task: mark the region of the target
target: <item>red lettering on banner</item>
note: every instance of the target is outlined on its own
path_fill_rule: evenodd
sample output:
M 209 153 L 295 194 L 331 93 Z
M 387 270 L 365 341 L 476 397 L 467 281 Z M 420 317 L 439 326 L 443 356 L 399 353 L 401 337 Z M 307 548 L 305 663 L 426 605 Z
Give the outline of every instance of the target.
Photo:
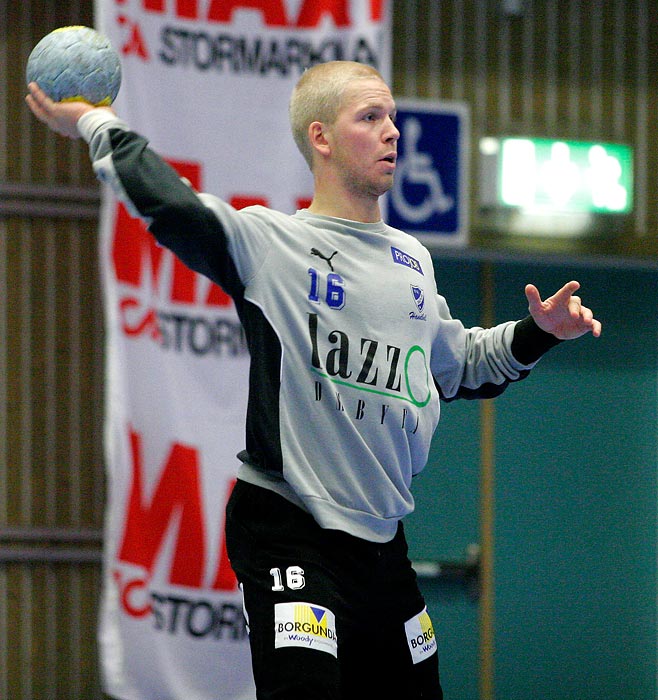
M 251 206 L 259 205 L 267 207 L 269 203 L 267 198 L 260 196 L 236 195 L 229 198 L 229 204 L 239 210 Z
M 265 25 L 270 26 L 283 27 L 287 26 L 286 15 L 282 0 L 211 0 L 208 12 L 208 20 L 217 22 L 228 23 L 232 20 L 233 11 L 243 9 L 258 10 L 261 14 Z
M 216 306 L 220 307 L 229 305 L 231 301 L 230 297 L 216 284 L 211 284 L 208 289 L 208 292 L 205 301 L 205 306 Z
M 381 22 L 383 18 L 383 9 L 385 0 L 370 0 L 371 15 L 371 19 L 376 22 Z
M 168 583 L 202 589 L 207 560 L 206 534 L 202 515 L 199 454 L 197 449 L 177 443 L 172 444 L 158 482 L 149 502 L 145 496 L 143 458 L 141 436 L 131 428 L 129 435 L 132 461 L 132 481 L 130 485 L 123 536 L 118 554 L 119 561 L 145 568 L 149 579 L 170 527 L 177 522 L 173 559 Z M 239 585 L 228 558 L 223 533 L 219 544 L 219 558 L 212 585 L 214 590 L 235 591 Z M 114 574 L 121 591 L 122 606 L 131 616 L 140 616 L 149 612 L 145 606 L 137 607 L 130 596 L 147 586 L 147 581 L 136 579 L 121 587 L 119 573 Z M 227 501 L 235 482 L 228 484 Z
M 318 26 L 323 17 L 328 14 L 331 16 L 336 27 L 343 27 L 350 26 L 350 20 L 348 12 L 348 4 L 347 0 L 305 0 L 300 11 L 297 22 L 297 26 L 301 28 L 315 27 Z
M 123 15 L 119 15 L 117 19 L 119 26 L 128 28 L 128 37 L 121 47 L 122 54 L 127 55 L 135 55 L 147 62 L 150 58 L 145 39 L 138 24 L 132 21 Z
M 201 510 L 201 501 L 198 450 L 179 444 L 173 444 L 151 501 L 147 502 L 145 496 L 141 437 L 131 429 L 130 438 L 133 472 L 124 531 L 118 557 L 122 561 L 143 567 L 150 575 L 167 532 L 173 522 L 178 521 L 178 528 L 169 579 L 170 583 L 198 588 L 202 586 L 206 554 L 205 531 Z
M 148 580 L 134 579 L 123 585 L 121 575 L 119 571 L 113 571 L 114 578 L 120 592 L 120 603 L 123 610 L 132 617 L 138 618 L 146 616 L 151 612 L 152 608 L 149 603 L 144 603 L 138 607 L 133 599 L 133 593 L 142 594 L 148 600 Z
M 269 207 L 270 203 L 267 197 L 260 195 L 253 195 L 241 194 L 231 196 L 229 200 L 229 204 L 238 210 L 250 206 L 259 205 Z M 298 196 L 295 200 L 295 204 L 297 209 L 307 208 L 313 202 L 311 197 Z
M 173 254 L 159 246 L 147 230 L 142 221 L 131 217 L 123 205 L 119 203 L 117 213 L 112 252 L 114 267 L 117 281 L 137 287 L 143 287 L 146 282 L 143 278 L 144 268 L 148 262 L 151 273 L 150 287 L 155 291 L 159 291 L 164 260 Z M 197 274 L 181 262 L 177 257 L 173 256 L 172 278 L 168 296 L 170 301 L 180 303 L 193 304 L 196 300 Z
M 325 16 L 329 16 L 336 27 L 348 27 L 352 24 L 349 12 L 349 0 L 303 0 L 296 19 L 287 16 L 285 0 L 210 0 L 206 17 L 201 17 L 198 0 L 176 0 L 174 4 L 175 17 L 187 19 L 205 19 L 210 22 L 215 22 L 227 24 L 231 22 L 236 11 L 247 10 L 258 12 L 262 18 L 263 24 L 268 27 L 307 28 L 316 28 Z M 169 2 L 166 0 L 142 0 L 143 10 L 165 15 Z M 370 17 L 373 22 L 380 22 L 383 17 L 383 7 L 385 0 L 369 0 Z M 118 0 L 117 4 L 123 4 Z
M 198 7 L 198 0 L 176 0 L 175 5 L 176 17 L 198 19 L 199 14 Z M 143 0 L 143 6 L 145 10 L 160 13 L 165 13 L 166 0 Z
M 162 337 L 155 310 L 151 308 L 144 313 L 141 313 L 142 305 L 137 299 L 125 298 L 120 301 L 120 306 L 123 332 L 128 336 L 139 336 L 147 332 L 154 341 L 160 341 Z M 129 318 L 131 311 L 138 311 L 138 317 L 134 323 L 129 323 Z
M 141 220 L 131 217 L 123 204 L 118 204 L 112 244 L 112 259 L 117 281 L 138 288 L 144 285 L 144 267 L 150 268 L 151 274 L 150 282 L 153 290 L 160 291 L 160 280 L 165 259 L 173 258 L 172 278 L 169 293 L 169 301 L 177 303 L 188 304 L 204 303 L 209 306 L 228 307 L 232 302 L 229 296 L 213 283 L 204 300 L 198 299 L 198 283 L 199 275 L 186 266 L 168 251 L 158 245 Z M 199 164 L 179 161 L 169 161 L 176 171 L 190 182 L 195 189 L 200 189 L 201 169 Z

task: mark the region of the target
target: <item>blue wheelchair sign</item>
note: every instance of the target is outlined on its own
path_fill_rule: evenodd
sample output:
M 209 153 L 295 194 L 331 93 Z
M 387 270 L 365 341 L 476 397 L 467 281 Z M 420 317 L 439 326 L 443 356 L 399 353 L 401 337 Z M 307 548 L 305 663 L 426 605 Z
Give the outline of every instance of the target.
M 426 244 L 463 245 L 467 243 L 467 180 L 469 117 L 467 106 L 461 103 L 399 100 L 397 124 L 401 134 L 398 146 L 398 157 L 394 184 L 386 199 L 387 220 L 390 225 L 417 236 Z

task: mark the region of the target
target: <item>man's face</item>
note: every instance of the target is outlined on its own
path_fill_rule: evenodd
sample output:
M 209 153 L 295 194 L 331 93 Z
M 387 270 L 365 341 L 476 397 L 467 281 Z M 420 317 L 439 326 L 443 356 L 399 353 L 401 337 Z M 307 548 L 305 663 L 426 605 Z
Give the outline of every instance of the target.
M 336 122 L 327 129 L 327 139 L 331 147 L 331 158 L 337 177 L 343 181 L 349 190 L 360 196 L 379 197 L 392 186 L 397 154 L 397 144 L 400 134 L 394 123 L 396 111 L 395 103 L 387 85 L 377 78 L 356 79 L 346 88 Z

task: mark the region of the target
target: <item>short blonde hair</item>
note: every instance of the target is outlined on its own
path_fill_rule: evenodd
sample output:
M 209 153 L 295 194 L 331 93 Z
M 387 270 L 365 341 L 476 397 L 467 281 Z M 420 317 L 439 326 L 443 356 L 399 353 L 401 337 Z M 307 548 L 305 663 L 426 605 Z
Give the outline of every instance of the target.
M 312 122 L 319 121 L 330 125 L 335 122 L 346 87 L 355 79 L 378 78 L 384 82 L 380 73 L 374 68 L 366 64 L 350 61 L 331 61 L 313 66 L 304 72 L 294 89 L 289 104 L 289 113 L 292 132 L 296 144 L 310 168 L 313 169 L 313 151 L 308 136 L 308 128 Z

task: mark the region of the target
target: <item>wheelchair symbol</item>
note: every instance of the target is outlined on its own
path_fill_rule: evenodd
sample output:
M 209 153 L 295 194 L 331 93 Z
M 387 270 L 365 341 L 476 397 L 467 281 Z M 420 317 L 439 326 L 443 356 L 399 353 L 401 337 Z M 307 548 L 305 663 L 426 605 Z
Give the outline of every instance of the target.
M 403 137 L 405 145 L 405 156 L 398 160 L 396 175 L 391 193 L 392 201 L 400 216 L 410 222 L 417 223 L 428 220 L 433 213 L 443 214 L 451 210 L 454 206 L 454 198 L 444 192 L 439 173 L 433 166 L 431 154 L 417 151 L 417 146 L 422 130 L 420 121 L 412 117 L 408 117 L 403 124 Z M 426 192 L 424 198 L 417 203 L 411 203 L 406 199 L 404 190 L 405 184 L 425 186 Z

